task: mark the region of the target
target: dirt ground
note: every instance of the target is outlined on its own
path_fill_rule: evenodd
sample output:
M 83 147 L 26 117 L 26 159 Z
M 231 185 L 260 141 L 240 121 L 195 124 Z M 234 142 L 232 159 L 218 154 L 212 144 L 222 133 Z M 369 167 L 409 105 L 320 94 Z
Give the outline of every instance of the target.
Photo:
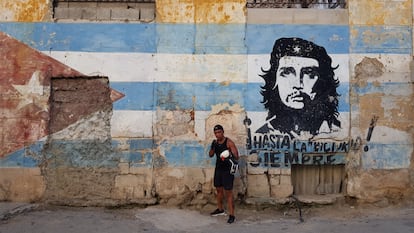
M 236 222 L 230 225 L 226 223 L 227 216 L 210 217 L 209 213 L 216 207 L 208 204 L 201 209 L 192 207 L 175 207 L 159 205 L 145 207 L 135 206 L 126 206 L 111 208 L 46 206 L 42 205 L 35 209 L 20 214 L 4 221 L 0 222 L 0 233 L 22 233 L 27 232 L 34 233 L 47 232 L 78 233 L 83 232 L 92 233 L 96 232 L 103 233 L 156 232 L 216 232 L 225 233 L 236 232 L 240 233 L 255 232 L 265 233 L 270 232 L 298 233 L 311 232 L 331 232 L 335 233 L 350 232 L 356 233 L 363 232 L 387 233 L 391 232 L 410 233 L 414 232 L 414 205 L 397 205 L 387 206 L 339 204 L 329 205 L 314 205 L 302 206 L 301 211 L 294 205 L 277 206 L 267 205 L 250 205 L 236 204 Z M 300 213 L 302 217 L 303 221 L 300 220 Z

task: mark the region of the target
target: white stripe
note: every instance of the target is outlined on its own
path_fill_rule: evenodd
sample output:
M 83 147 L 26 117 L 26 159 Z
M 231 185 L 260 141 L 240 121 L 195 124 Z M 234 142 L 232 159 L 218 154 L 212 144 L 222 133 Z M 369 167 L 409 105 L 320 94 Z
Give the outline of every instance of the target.
M 412 136 L 408 132 L 394 128 L 392 128 L 385 126 L 375 126 L 372 132 L 372 136 L 370 139 L 370 143 L 386 144 L 390 145 L 395 144 L 399 145 L 397 144 L 407 145 L 411 148 L 410 151 L 412 151 L 413 145 L 413 140 Z M 368 135 L 369 128 L 364 132 L 366 136 L 367 135 Z
M 157 54 L 157 67 L 158 69 L 156 81 L 168 81 L 191 82 L 245 82 L 247 79 L 247 55 L 193 55 L 161 54 Z
M 261 73 L 261 68 L 268 70 L 269 66 L 270 54 L 250 55 L 202 55 L 180 54 L 159 54 L 137 53 L 107 53 L 65 52 L 54 52 L 44 51 L 44 53 L 65 64 L 87 75 L 97 75 L 108 76 L 111 82 L 160 82 L 164 81 L 175 82 L 236 82 L 244 83 L 248 78 L 248 82 L 262 82 Z M 360 63 L 365 57 L 374 58 L 384 66 L 384 72 L 383 79 L 389 79 L 386 73 L 402 73 L 408 75 L 393 76 L 391 81 L 398 82 L 409 82 L 409 78 L 411 56 L 398 54 L 330 54 L 333 61 L 333 66 L 339 65 L 338 69 L 334 72 L 341 82 L 349 82 L 350 74 L 354 74 L 356 65 Z
M 69 52 L 53 52 L 45 51 L 44 53 L 86 75 L 96 75 L 107 76 L 111 82 L 161 82 L 165 81 L 174 82 L 244 82 L 247 78 L 247 55 L 200 55 L 178 54 L 159 54 L 137 53 L 101 53 Z
M 177 112 L 179 116 L 179 114 L 184 114 L 180 111 L 170 111 L 158 110 L 157 112 L 153 111 L 124 111 L 114 110 L 111 121 L 111 135 L 113 138 L 132 137 L 142 137 L 149 138 L 153 137 L 153 126 L 158 125 L 156 121 L 157 116 L 174 116 L 173 112 Z M 206 119 L 210 116 L 211 112 L 205 111 L 196 111 L 194 119 L 194 133 L 193 138 L 188 138 L 191 140 L 205 140 L 205 125 Z M 169 120 L 173 121 L 176 119 L 171 119 Z
M 132 137 L 139 137 L 149 138 L 153 137 L 153 126 L 157 125 L 155 113 L 157 116 L 170 115 L 173 111 L 166 111 L 160 110 L 156 112 L 150 111 L 121 111 L 115 110 L 111 120 L 111 135 L 113 138 Z M 182 135 L 190 140 L 199 140 L 203 141 L 206 140 L 206 122 L 211 115 L 211 112 L 207 111 L 196 111 L 194 119 L 194 135 Z M 334 138 L 339 140 L 347 138 L 349 134 L 349 112 L 340 112 L 338 120 L 341 122 L 341 128 L 337 132 L 320 134 L 317 138 Z M 250 127 L 252 134 L 266 122 L 267 112 L 255 112 L 251 111 L 246 114 L 251 119 L 251 123 Z M 183 114 L 183 113 L 177 110 L 178 114 Z M 176 119 L 171 119 L 169 120 L 173 121 Z M 181 122 L 177 122 L 178 125 Z
M 412 61 L 412 58 L 410 54 L 349 54 L 350 60 L 350 74 L 355 75 L 355 70 L 358 65 L 362 62 L 364 58 L 371 58 L 370 64 L 364 64 L 364 68 L 369 65 L 374 69 L 382 70 L 383 72 L 380 77 L 364 77 L 368 82 L 370 78 L 374 81 L 381 82 L 411 82 L 410 70 L 410 65 Z
M 208 111 L 196 111 L 195 114 L 195 129 L 194 129 L 196 136 L 197 134 L 197 139 L 202 140 L 206 140 L 206 121 L 210 115 L 212 113 Z
M 52 52 L 43 52 L 46 54 L 68 66 L 86 75 L 92 76 L 96 75 L 107 76 L 111 82 L 126 82 L 133 81 L 150 82 L 154 81 L 155 71 L 155 57 L 153 54 L 143 53 L 103 53 L 89 52 L 91 53 L 83 52 L 63 52 L 56 51 Z
M 114 138 L 121 137 L 142 137 L 149 138 L 153 137 L 153 117 L 156 112 L 150 111 L 119 111 L 113 111 L 111 122 L 111 136 Z

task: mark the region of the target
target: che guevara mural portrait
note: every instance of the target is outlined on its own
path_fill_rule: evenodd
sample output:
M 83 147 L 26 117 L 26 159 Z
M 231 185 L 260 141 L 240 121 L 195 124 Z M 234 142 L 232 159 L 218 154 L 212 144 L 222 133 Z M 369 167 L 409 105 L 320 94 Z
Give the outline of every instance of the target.
M 346 139 L 347 129 L 349 123 L 347 111 L 339 108 L 340 98 L 348 98 L 338 91 L 341 85 L 340 74 L 340 66 L 346 66 L 345 59 L 334 61 L 323 46 L 302 38 L 292 37 L 283 37 L 275 40 L 269 57 L 265 61 L 269 64 L 259 64 L 258 75 L 262 80 L 259 92 L 264 111 L 257 113 L 251 113 L 252 117 L 247 117 L 248 133 L 248 148 L 252 154 L 260 154 L 262 162 L 267 161 L 270 165 L 278 167 L 297 163 L 302 164 L 307 162 L 314 164 L 340 164 L 344 162 L 341 152 L 348 152 L 351 143 Z M 315 160 L 315 153 L 322 155 Z M 345 86 L 349 86 L 347 79 Z M 314 156 L 307 156 L 310 152 Z
M 309 41 L 298 38 L 281 38 L 276 41 L 271 54 L 270 63 L 271 67 L 267 70 L 263 70 L 264 74 L 261 75 L 265 82 L 261 92 L 263 99 L 263 103 L 268 112 L 265 125 L 257 130 L 258 133 L 265 133 L 277 131 L 291 135 L 296 137 L 306 132 L 316 136 L 319 132 L 322 124 L 326 124 L 331 131 L 333 126 L 340 127 L 341 125 L 338 119 L 338 94 L 336 89 L 339 85 L 339 81 L 335 77 L 334 71 L 336 67 L 332 67 L 332 60 L 324 48 Z

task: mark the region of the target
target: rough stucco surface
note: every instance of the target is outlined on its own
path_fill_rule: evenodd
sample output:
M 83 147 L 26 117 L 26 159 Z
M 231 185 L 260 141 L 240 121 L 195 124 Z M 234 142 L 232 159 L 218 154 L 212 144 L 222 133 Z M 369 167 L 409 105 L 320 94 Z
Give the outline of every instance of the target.
M 41 200 L 43 197 L 46 186 L 46 182 L 41 172 L 40 168 L 0 168 L 0 200 L 4 201 L 25 202 L 35 202 Z
M 190 23 L 194 22 L 199 23 L 242 23 L 246 21 L 245 15 L 246 15 L 245 1 L 241 0 L 220 0 L 212 2 L 200 0 L 190 1 L 164 0 L 159 0 L 156 5 L 157 7 L 157 22 L 164 23 Z
M 412 128 L 414 124 L 412 120 L 414 116 L 414 105 L 411 100 L 414 94 L 410 88 L 411 84 L 409 83 L 401 83 L 401 89 L 397 92 L 388 91 L 388 93 L 374 92 L 358 96 L 358 106 L 360 118 L 359 119 L 359 124 L 361 127 L 369 125 L 374 116 L 378 117 L 377 125 L 379 125 L 406 132 L 412 136 L 413 136 L 411 128 Z M 369 84 L 376 88 L 380 88 L 384 82 L 380 80 L 381 76 L 387 75 L 384 68 L 384 64 L 374 58 L 369 58 L 365 57 L 360 63 L 355 66 L 355 87 L 360 88 L 364 88 Z M 395 75 L 404 75 L 403 73 Z
M 412 1 L 408 0 L 392 1 L 370 1 L 348 0 L 348 6 L 350 14 L 350 24 L 353 25 L 411 25 L 411 18 L 412 8 L 411 10 Z
M 364 133 L 364 129 L 368 128 L 373 118 L 377 117 L 377 131 L 372 134 L 378 139 L 378 133 L 383 138 L 390 138 L 382 143 L 400 143 L 412 148 L 413 132 L 413 106 L 412 102 L 413 94 L 412 82 L 404 77 L 412 76 L 413 70 L 403 69 L 411 63 L 402 59 L 385 62 L 381 57 L 375 58 L 364 57 L 356 66 L 350 68 L 354 70 L 353 85 L 351 92 L 351 105 L 355 112 L 352 116 L 353 131 L 358 134 Z M 373 156 L 362 151 L 358 151 L 348 154 L 348 186 L 347 194 L 368 201 L 373 202 L 394 200 L 394 201 L 412 197 L 413 193 L 413 159 L 414 155 L 411 149 L 409 164 L 406 169 L 387 170 L 375 169 L 367 169 L 363 168 L 367 156 Z M 366 1 L 348 0 L 350 30 L 353 43 L 357 43 L 359 38 L 366 48 L 379 48 L 384 45 L 384 41 L 394 38 L 400 42 L 404 40 L 401 33 L 395 33 L 391 30 L 379 30 L 371 26 L 380 26 L 384 25 L 397 26 L 411 25 L 412 13 L 412 1 Z M 400 91 L 383 91 L 361 93 L 357 91 L 369 87 L 380 90 L 386 82 L 400 82 Z M 399 157 L 401 152 L 397 150 L 390 157 Z M 368 28 L 364 30 L 354 26 L 360 26 Z M 355 58 L 350 63 L 354 63 L 359 60 Z M 395 147 L 400 146 L 395 144 L 389 147 Z M 370 162 L 377 162 L 373 158 Z M 384 129 L 379 132 L 379 128 Z
M 45 197 L 47 201 L 63 204 L 75 204 L 84 203 L 88 205 L 104 204 L 110 202 L 116 174 L 118 173 L 117 160 L 113 158 L 110 136 L 110 119 L 112 108 L 112 103 L 110 99 L 110 91 L 107 78 L 94 77 L 90 78 L 80 77 L 82 78 L 52 79 L 51 106 L 51 118 L 49 128 L 54 132 L 60 131 L 68 121 L 78 122 L 72 125 L 64 132 L 49 135 L 43 152 L 47 158 L 43 164 L 43 169 L 47 182 Z M 95 109 L 95 113 L 81 120 L 82 124 L 74 117 L 83 115 L 91 109 Z
M 20 94 L 16 91 L 4 95 L 8 101 L 3 108 L 11 111 L 4 114 L 9 122 L 15 122 L 14 116 L 20 117 L 22 121 L 15 124 L 23 127 L 25 135 L 9 134 L 14 139 L 20 139 L 17 144 L 2 134 L 3 150 L 1 157 L 46 136 L 43 147 L 36 155 L 40 162 L 40 168 L 1 168 L 0 187 L 0 200 L 34 201 L 42 199 L 54 203 L 70 205 L 106 205 L 130 203 L 164 203 L 172 205 L 204 205 L 215 202 L 214 196 L 212 160 L 195 154 L 204 155 L 214 135 L 211 129 L 217 123 L 222 124 L 226 130 L 226 134 L 236 142 L 242 156 L 240 173 L 235 182 L 235 195 L 282 200 L 293 193 L 290 169 L 273 169 L 251 166 L 245 162 L 255 156 L 246 153 L 246 109 L 238 104 L 222 103 L 210 106 L 198 113 L 192 108 L 180 109 L 180 101 L 189 100 L 194 106 L 196 97 L 188 95 L 177 96 L 172 87 L 164 94 L 163 90 L 153 90 L 159 101 L 153 101 L 148 105 L 158 104 L 151 113 L 151 125 L 145 135 L 131 135 L 111 139 L 112 100 L 108 79 L 88 77 L 15 40 L 11 44 L 9 36 L 2 36 L 2 41 L 9 46 L 0 46 L 0 57 L 7 67 L 0 70 L 2 91 L 13 85 L 30 84 L 30 76 L 39 83 L 33 87 L 40 88 L 45 94 L 40 100 L 28 95 L 39 90 L 33 89 Z M 342 55 L 354 66 L 348 69 L 356 71 L 350 76 L 351 135 L 345 136 L 360 140 L 357 147 L 346 152 L 346 195 L 368 202 L 388 204 L 413 198 L 414 188 L 414 156 L 412 151 L 414 111 L 412 81 L 405 80 L 414 72 L 398 68 L 408 66 L 411 57 L 400 60 L 391 59 L 386 62 L 380 58 L 389 54 L 367 57 L 360 60 L 351 54 Z M 245 50 L 234 59 L 215 54 L 192 54 L 189 59 L 182 54 L 170 54 L 170 59 L 152 54 L 155 58 L 157 67 L 151 67 L 151 72 L 130 77 L 148 76 L 145 81 L 152 81 L 155 70 L 159 69 L 160 80 L 173 79 L 176 83 L 207 81 L 225 80 L 218 85 L 226 88 L 237 82 L 245 84 L 249 82 L 248 74 L 249 58 L 245 47 L 246 31 L 240 30 L 247 21 L 245 2 L 240 0 L 198 1 L 158 0 L 156 6 L 157 15 L 156 21 L 161 24 L 198 24 L 241 25 L 233 35 L 238 41 L 221 40 L 217 43 L 227 51 L 229 43 Z M 406 36 L 399 27 L 411 25 L 412 12 L 411 1 L 367 1 L 349 0 L 349 23 L 342 10 L 337 20 L 329 19 L 323 20 L 324 15 L 318 12 L 317 25 L 339 24 L 343 26 L 349 24 L 350 51 L 367 48 L 375 50 L 385 47 L 386 52 L 391 53 L 406 45 Z M 22 22 L 35 22 L 48 20 L 50 1 L 10 1 L 0 0 L 1 21 Z M 187 38 L 194 39 L 195 47 L 215 47 L 208 44 L 203 44 L 203 37 L 209 36 L 196 31 Z M 267 10 L 267 17 L 260 16 L 259 24 L 276 24 L 273 13 Z M 176 45 L 170 39 L 162 42 L 157 41 L 160 50 Z M 306 19 L 300 20 L 288 18 L 287 24 L 308 24 Z M 88 48 L 81 47 L 77 59 L 90 55 Z M 33 100 L 26 108 L 20 110 L 18 101 Z M 68 50 L 77 42 L 64 38 L 63 42 Z M 2 122 L 2 130 L 13 131 L 13 126 Z M 371 125 L 373 130 L 372 141 L 366 137 Z M 30 29 L 26 28 L 28 32 L 22 39 L 32 40 Z M 395 40 L 396 47 L 387 48 L 387 42 Z M 395 85 L 398 91 L 387 90 L 387 84 Z M 137 124 L 132 127 L 140 127 L 140 116 L 134 116 Z M 34 117 L 40 119 L 31 125 L 27 123 Z M 55 34 L 51 33 L 43 42 L 54 38 Z M 142 150 L 140 144 L 152 143 Z M 106 49 L 111 46 L 91 44 Z M 396 30 L 388 30 L 388 25 L 395 26 Z M 295 16 L 299 17 L 303 9 L 297 11 Z M 135 69 L 121 74 L 136 73 Z M 204 100 L 214 99 L 213 93 Z M 51 81 L 52 77 L 67 77 Z M 184 61 L 171 59 L 174 55 Z M 82 68 L 90 64 L 77 64 Z M 411 149 L 411 154 L 401 154 Z M 225 38 L 227 31 L 220 31 Z M 192 154 L 182 153 L 188 149 Z M 29 194 L 24 194 L 28 190 L 34 190 Z M 124 59 L 119 53 L 117 59 Z M 369 150 L 364 152 L 365 144 Z M 70 56 L 69 52 L 62 57 Z
M 376 134 L 382 136 L 377 138 L 388 138 L 394 141 L 382 141 L 381 143 L 400 144 L 405 145 L 412 148 L 413 133 L 412 129 L 413 125 L 412 121 L 413 117 L 414 106 L 412 103 L 413 94 L 412 89 L 408 88 L 406 93 L 404 90 L 406 86 L 411 87 L 411 83 L 401 84 L 400 92 L 375 92 L 360 94 L 356 94 L 356 101 L 350 103 L 357 106 L 359 117 L 354 119 L 354 124 L 361 128 L 365 128 L 371 124 L 373 119 L 377 119 L 375 126 L 377 129 Z M 383 204 L 406 199 L 410 199 L 413 193 L 413 185 L 412 168 L 413 154 L 409 155 L 410 159 L 406 169 L 394 169 L 390 170 L 372 169 L 364 169 L 361 163 L 369 154 L 360 151 L 352 155 L 349 155 L 348 178 L 347 194 L 368 202 L 384 202 Z M 379 90 L 384 83 L 384 76 L 391 77 L 395 75 L 403 77 L 404 73 L 400 73 L 392 74 L 387 72 L 383 63 L 375 58 L 366 57 L 354 67 L 355 75 L 353 82 L 353 89 L 364 89 L 369 85 Z M 397 150 L 393 157 L 397 157 L 401 156 Z M 399 134 L 399 136 L 391 136 L 394 134 Z M 390 147 L 395 147 L 398 145 L 390 145 Z
M 49 19 L 50 15 L 50 8 L 51 0 L 18 0 L 12 1 L 4 0 L 0 0 L 0 21 L 29 22 L 43 21 L 44 20 Z
M 412 182 L 412 178 L 408 169 L 398 169 L 400 170 L 384 171 L 373 170 L 371 171 L 362 171 L 355 174 L 351 177 L 348 186 L 348 195 L 353 196 L 365 201 L 373 203 L 380 201 L 385 202 L 398 202 L 404 199 L 409 199 L 413 192 L 409 189 Z

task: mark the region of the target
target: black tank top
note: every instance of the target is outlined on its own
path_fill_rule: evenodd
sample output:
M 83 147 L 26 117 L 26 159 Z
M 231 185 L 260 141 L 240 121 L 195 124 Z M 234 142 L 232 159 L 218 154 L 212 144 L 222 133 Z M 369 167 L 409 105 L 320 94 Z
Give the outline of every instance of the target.
M 215 146 L 214 150 L 216 155 L 216 168 L 222 170 L 230 170 L 230 163 L 227 161 L 226 160 L 224 161 L 220 158 L 220 154 L 225 150 L 226 150 L 230 149 L 227 147 L 227 136 L 222 144 L 216 143 Z

